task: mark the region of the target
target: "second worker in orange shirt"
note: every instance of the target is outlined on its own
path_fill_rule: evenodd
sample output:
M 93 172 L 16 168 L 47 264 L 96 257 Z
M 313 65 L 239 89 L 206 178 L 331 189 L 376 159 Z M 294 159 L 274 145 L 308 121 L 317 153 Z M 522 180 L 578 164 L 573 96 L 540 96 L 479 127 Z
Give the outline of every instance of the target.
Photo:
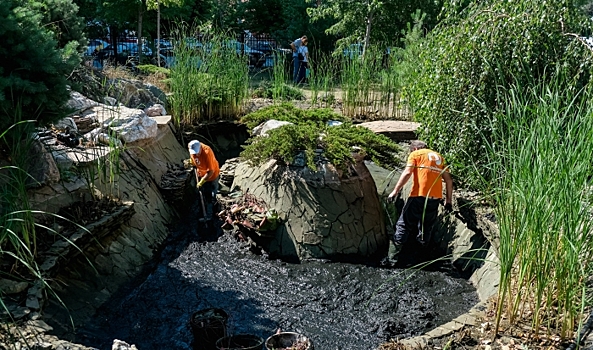
M 409 197 L 404 206 L 401 214 L 394 228 L 395 232 L 388 252 L 388 263 L 392 265 L 397 262 L 397 257 L 403 245 L 411 235 L 423 245 L 429 241 L 432 228 L 437 218 L 439 204 L 443 195 L 442 181 L 444 180 L 446 187 L 445 209 L 451 212 L 452 204 L 452 179 L 443 157 L 439 153 L 429 149 L 423 141 L 415 140 L 410 143 L 410 152 L 405 169 L 402 173 L 394 189 L 389 195 L 389 199 L 393 200 L 413 175 L 413 182 Z

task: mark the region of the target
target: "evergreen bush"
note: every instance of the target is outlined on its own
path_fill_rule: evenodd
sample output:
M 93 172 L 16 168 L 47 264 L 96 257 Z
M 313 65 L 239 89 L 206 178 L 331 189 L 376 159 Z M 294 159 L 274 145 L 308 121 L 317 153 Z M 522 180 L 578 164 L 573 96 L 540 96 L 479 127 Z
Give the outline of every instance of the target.
M 287 121 L 293 123 L 268 131 L 266 137 L 257 137 L 250 139 L 241 156 L 257 165 L 265 162 L 270 159 L 276 159 L 286 164 L 294 164 L 295 158 L 300 152 L 304 152 L 307 166 L 313 170 L 317 169 L 315 153 L 318 149 L 324 150 L 322 156 L 342 171 L 346 171 L 353 161 L 352 153 L 356 147 L 369 159 L 381 166 L 391 168 L 399 164 L 396 155 L 402 151 L 398 145 L 385 136 L 376 134 L 367 128 L 355 126 L 348 122 L 335 126 L 330 126 L 326 123 L 331 120 L 345 120 L 341 116 L 328 109 L 317 109 L 301 110 L 290 104 L 284 104 L 271 106 L 245 116 L 242 120 L 249 126 L 256 126 L 267 120 L 273 119 Z
M 67 45 L 62 50 L 58 49 L 58 43 L 55 33 L 51 31 L 44 25 L 43 14 L 35 10 L 33 6 L 29 6 L 29 2 L 20 0 L 2 0 L 0 6 L 0 59 L 0 130 L 4 130 L 16 122 L 12 117 L 14 108 L 18 105 L 24 119 L 34 119 L 41 124 L 46 124 L 62 117 L 61 111 L 69 97 L 67 86 L 67 77 L 79 62 L 75 48 L 77 44 Z
M 243 116 L 240 121 L 245 124 L 251 130 L 258 125 L 266 121 L 271 120 L 287 121 L 293 123 L 305 122 L 322 123 L 326 123 L 331 120 L 342 121 L 347 121 L 348 119 L 328 108 L 318 108 L 306 110 L 298 108 L 288 101 L 280 104 L 275 104 L 261 109 Z

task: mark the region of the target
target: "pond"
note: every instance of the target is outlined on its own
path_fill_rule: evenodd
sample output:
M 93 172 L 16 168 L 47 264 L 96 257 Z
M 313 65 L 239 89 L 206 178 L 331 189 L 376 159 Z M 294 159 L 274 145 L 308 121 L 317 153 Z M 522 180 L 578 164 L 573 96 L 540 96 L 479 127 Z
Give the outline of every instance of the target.
M 193 337 L 188 322 L 195 311 L 213 307 L 223 309 L 228 315 L 228 334 L 253 334 L 266 339 L 278 330 L 299 332 L 309 337 L 317 350 L 334 349 L 374 349 L 389 339 L 419 335 L 464 313 L 478 302 L 478 297 L 468 281 L 458 276 L 454 268 L 444 263 L 425 271 L 383 268 L 358 264 L 311 261 L 295 264 L 270 259 L 264 254 L 252 252 L 249 245 L 218 229 L 204 228 L 193 215 L 188 215 L 171 227 L 171 234 L 162 251 L 149 266 L 147 271 L 113 296 L 99 309 L 91 322 L 77 331 L 76 342 L 101 349 L 110 349 L 114 338 L 136 345 L 138 349 L 192 349 Z

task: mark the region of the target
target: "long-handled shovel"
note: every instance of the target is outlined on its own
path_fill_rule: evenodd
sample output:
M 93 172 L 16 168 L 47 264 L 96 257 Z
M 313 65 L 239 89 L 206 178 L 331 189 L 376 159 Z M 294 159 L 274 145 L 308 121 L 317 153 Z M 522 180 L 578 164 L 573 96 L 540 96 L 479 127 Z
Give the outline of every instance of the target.
M 202 212 L 204 223 L 204 224 L 207 229 L 208 225 L 207 216 L 205 203 L 204 200 L 201 188 L 198 188 L 199 195 L 200 197 Z

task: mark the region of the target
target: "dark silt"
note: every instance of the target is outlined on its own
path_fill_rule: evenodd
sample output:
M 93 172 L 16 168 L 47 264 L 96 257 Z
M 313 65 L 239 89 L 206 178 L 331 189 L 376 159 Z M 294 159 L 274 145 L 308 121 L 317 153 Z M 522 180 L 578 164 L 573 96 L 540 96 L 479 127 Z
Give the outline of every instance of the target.
M 445 264 L 433 268 L 429 271 L 394 269 L 387 269 L 357 264 L 314 261 L 292 264 L 270 259 L 264 254 L 254 254 L 245 243 L 240 242 L 231 235 L 199 228 L 197 220 L 190 216 L 175 225 L 164 248 L 144 274 L 114 296 L 98 310 L 92 322 L 77 331 L 77 342 L 102 349 L 110 349 L 114 338 L 136 345 L 139 350 L 160 349 L 191 349 L 193 339 L 189 324 L 190 317 L 197 310 L 213 307 L 223 309 L 228 315 L 228 334 L 254 334 L 265 339 L 279 330 L 303 333 L 312 340 L 316 350 L 355 350 L 376 349 L 380 343 L 393 339 L 419 335 L 464 313 L 477 303 L 478 299 L 474 289 L 467 280 L 458 277 L 454 269 Z

